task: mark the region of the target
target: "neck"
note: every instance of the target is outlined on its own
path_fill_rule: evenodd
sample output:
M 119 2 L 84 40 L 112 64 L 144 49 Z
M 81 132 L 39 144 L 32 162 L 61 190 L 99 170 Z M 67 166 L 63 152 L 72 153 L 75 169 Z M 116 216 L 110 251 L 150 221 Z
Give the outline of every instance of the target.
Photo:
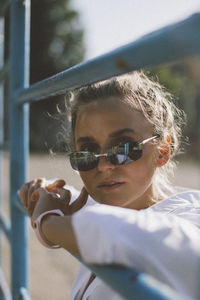
M 158 201 L 161 200 L 158 196 L 156 192 L 154 191 L 153 184 L 151 184 L 151 186 L 146 190 L 144 194 L 136 199 L 135 199 L 131 202 L 126 204 L 124 207 L 131 209 L 139 210 L 148 208 L 149 207 L 153 205 Z

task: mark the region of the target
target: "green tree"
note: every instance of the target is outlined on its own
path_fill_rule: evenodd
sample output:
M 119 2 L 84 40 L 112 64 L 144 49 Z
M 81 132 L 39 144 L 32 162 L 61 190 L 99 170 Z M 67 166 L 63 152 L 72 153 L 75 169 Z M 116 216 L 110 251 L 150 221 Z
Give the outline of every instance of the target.
M 200 110 L 200 80 L 199 82 L 200 74 L 200 60 L 198 57 L 194 57 L 172 64 L 164 65 L 154 68 L 149 71 L 149 75 L 153 77 L 153 78 L 157 78 L 160 83 L 167 88 L 168 91 L 175 95 L 175 98 L 178 106 L 182 108 L 186 112 L 188 123 L 185 129 L 185 135 L 189 137 L 190 143 L 189 149 L 192 155 L 198 155 L 199 149 L 200 119 L 199 120 Z
M 33 0 L 31 4 L 31 42 L 30 65 L 30 80 L 31 84 L 53 75 L 70 67 L 82 61 L 84 56 L 83 35 L 78 13 L 73 9 L 69 0 Z M 57 104 L 61 102 L 64 97 L 58 96 L 44 101 L 40 101 L 36 103 L 31 104 L 30 125 L 30 131 L 31 149 L 39 151 L 53 147 L 56 143 L 56 134 L 59 130 L 60 123 L 48 115 L 55 115 Z

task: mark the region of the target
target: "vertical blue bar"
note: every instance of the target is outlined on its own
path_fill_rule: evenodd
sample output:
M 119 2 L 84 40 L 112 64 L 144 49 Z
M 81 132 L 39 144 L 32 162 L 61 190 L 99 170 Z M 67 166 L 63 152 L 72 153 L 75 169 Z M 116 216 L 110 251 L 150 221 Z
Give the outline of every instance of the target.
M 4 95 L 3 82 L 0 82 L 0 145 L 4 146 L 3 145 L 4 139 L 4 126 L 3 122 L 4 102 Z M 3 67 L 4 57 L 4 18 L 0 18 L 0 71 Z M 3 193 L 3 150 L 0 149 L 0 209 L 2 212 Z M 2 263 L 2 250 L 1 227 L 0 230 L 0 266 Z
M 0 82 L 0 145 L 4 146 L 3 145 L 4 139 L 4 122 L 3 118 L 4 106 L 4 95 L 3 82 Z M 4 17 L 0 18 L 0 70 L 3 68 L 4 56 Z M 2 201 L 3 195 L 3 152 L 0 148 L 0 209 L 2 212 L 2 205 L 3 199 Z M 2 250 L 1 231 L 1 227 L 0 230 L 0 266 L 2 262 Z
M 28 282 L 27 278 L 28 274 L 27 233 L 27 220 L 23 213 L 19 210 L 15 204 L 18 190 L 22 183 L 26 180 L 27 174 L 28 146 L 29 127 L 28 120 L 29 109 L 27 105 L 21 106 L 17 106 L 15 102 L 15 94 L 18 89 L 22 89 L 29 86 L 29 60 L 30 38 L 30 0 L 12 0 L 10 10 L 10 67 L 9 106 L 9 114 L 10 152 L 10 200 L 11 212 L 12 232 L 11 245 L 12 269 L 11 271 L 12 277 L 11 281 L 12 285 L 12 292 L 13 300 L 17 300 L 21 287 L 27 287 Z

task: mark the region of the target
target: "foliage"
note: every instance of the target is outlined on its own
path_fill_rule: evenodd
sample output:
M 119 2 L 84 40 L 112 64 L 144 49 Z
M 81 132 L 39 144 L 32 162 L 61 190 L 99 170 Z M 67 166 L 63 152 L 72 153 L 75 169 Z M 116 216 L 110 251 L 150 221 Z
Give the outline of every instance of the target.
M 31 4 L 31 43 L 30 66 L 30 80 L 31 84 L 41 80 L 66 69 L 78 63 L 83 60 L 84 53 L 83 38 L 83 32 L 81 29 L 78 14 L 71 6 L 70 0 L 34 0 Z M 63 97 L 57 97 L 31 104 L 31 112 L 30 123 L 31 135 L 30 139 L 31 143 L 31 149 L 39 151 L 53 146 L 56 142 L 56 133 L 59 129 L 60 124 L 49 116 L 49 114 L 54 115 L 56 112 L 56 107 Z
M 199 152 L 199 145 L 200 123 L 199 115 L 200 115 L 200 57 L 194 57 L 174 64 L 164 65 L 154 68 L 149 71 L 149 75 L 158 80 L 162 85 L 166 87 L 168 91 L 175 95 L 175 98 L 178 106 L 182 108 L 186 112 L 188 123 L 186 128 L 184 134 L 189 137 L 190 143 L 189 151 L 194 154 Z

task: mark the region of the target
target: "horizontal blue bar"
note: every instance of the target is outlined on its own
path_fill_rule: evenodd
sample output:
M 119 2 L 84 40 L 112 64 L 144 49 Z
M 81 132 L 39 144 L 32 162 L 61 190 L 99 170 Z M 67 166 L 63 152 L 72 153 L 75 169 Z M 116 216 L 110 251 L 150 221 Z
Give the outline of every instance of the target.
M 157 280 L 146 274 L 137 272 L 137 271 L 129 269 L 125 267 L 118 266 L 112 265 L 91 265 L 87 265 L 93 272 L 118 293 L 125 299 L 130 300 L 175 300 L 184 300 L 184 297 L 179 295 L 167 286 Z
M 16 92 L 16 102 L 19 104 L 36 100 L 44 99 L 50 96 L 58 94 L 62 94 L 69 90 L 76 88 L 114 76 L 129 72 L 130 71 L 155 66 L 164 63 L 170 62 L 190 56 L 200 54 L 200 13 L 196 13 L 186 20 L 171 25 L 146 35 L 136 41 L 112 51 L 106 54 L 73 67 L 35 84 L 26 89 Z
M 11 226 L 10 222 L 2 212 L 0 212 L 0 224 L 1 230 L 2 228 L 4 232 L 9 241 L 11 241 Z

